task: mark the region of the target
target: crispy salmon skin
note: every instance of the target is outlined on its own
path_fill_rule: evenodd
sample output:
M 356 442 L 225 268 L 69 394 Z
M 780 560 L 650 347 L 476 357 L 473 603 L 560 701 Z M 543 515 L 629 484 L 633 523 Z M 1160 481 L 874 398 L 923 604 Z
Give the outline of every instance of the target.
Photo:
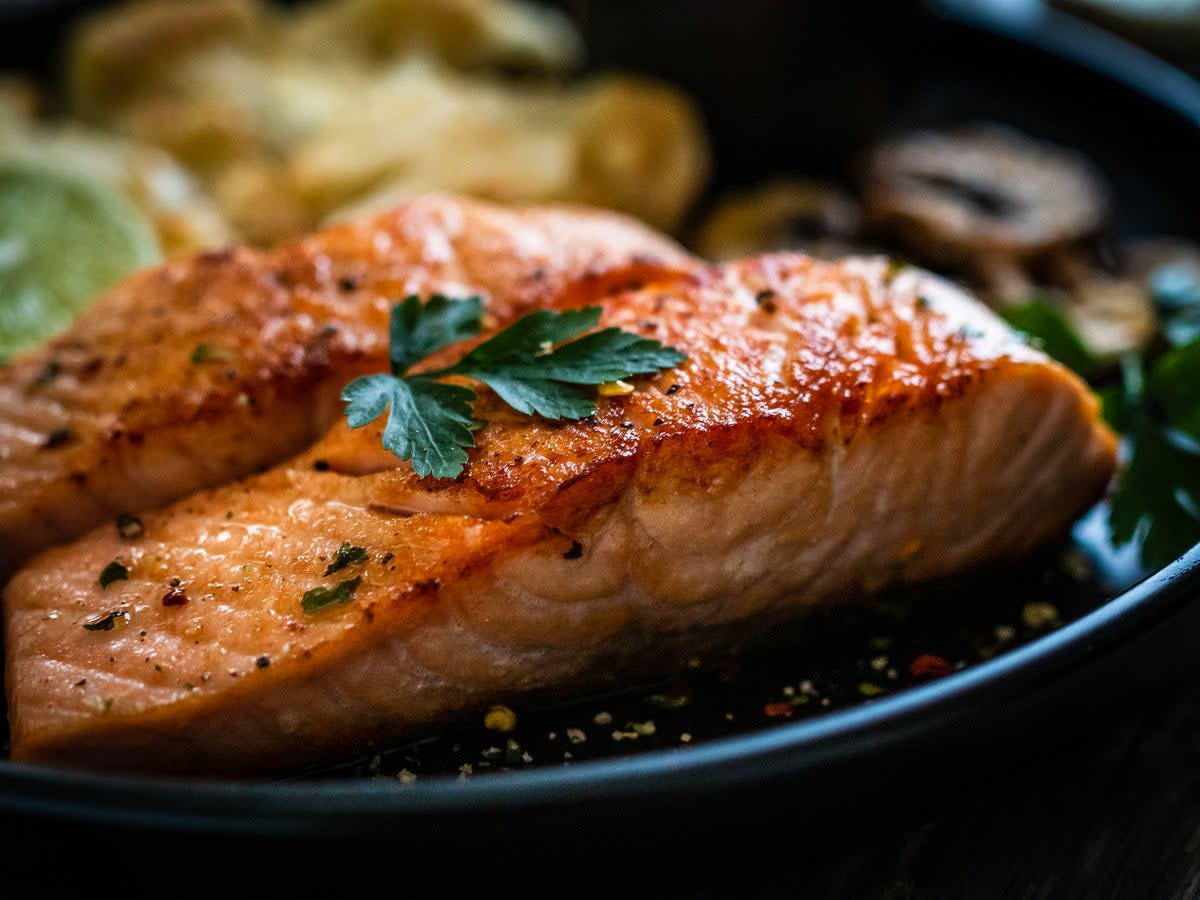
M 0 582 L 31 553 L 76 536 L 117 515 L 155 508 L 198 490 L 255 472 L 299 452 L 325 432 L 341 410 L 336 397 L 350 377 L 386 365 L 386 323 L 390 305 L 408 293 L 480 294 L 496 323 L 549 302 L 569 284 L 603 279 L 605 271 L 688 259 L 673 242 L 626 218 L 607 212 L 569 208 L 514 210 L 435 194 L 360 223 L 348 224 L 267 254 L 232 248 L 138 273 L 98 300 L 68 332 L 0 370 Z
M 669 667 L 683 656 L 889 585 L 935 578 L 984 562 L 1018 557 L 1063 530 L 1103 493 L 1114 469 L 1116 438 L 1097 417 L 1098 402 L 1078 377 L 1024 344 L 986 309 L 947 283 L 911 267 L 898 273 L 882 258 L 823 263 L 798 255 L 773 255 L 719 267 L 697 265 L 628 281 L 601 295 L 603 322 L 653 337 L 689 355 L 680 367 L 637 380 L 629 396 L 600 398 L 594 420 L 558 423 L 516 415 L 483 389 L 475 413 L 485 421 L 461 478 L 425 480 L 382 449 L 376 425 L 352 431 L 339 422 L 309 450 L 263 474 L 195 494 L 144 518 L 144 535 L 129 541 L 109 525 L 39 556 L 13 578 L 5 594 L 13 757 L 41 763 L 150 771 L 276 772 L 413 734 L 497 702 L 516 704 L 537 691 L 582 688 L 637 670 Z M 309 613 L 300 606 L 306 591 L 337 589 L 343 601 Z M 326 574 L 344 542 L 365 549 L 365 557 Z M 101 589 L 97 576 L 116 560 L 129 577 Z M 555 303 L 578 302 L 568 290 Z

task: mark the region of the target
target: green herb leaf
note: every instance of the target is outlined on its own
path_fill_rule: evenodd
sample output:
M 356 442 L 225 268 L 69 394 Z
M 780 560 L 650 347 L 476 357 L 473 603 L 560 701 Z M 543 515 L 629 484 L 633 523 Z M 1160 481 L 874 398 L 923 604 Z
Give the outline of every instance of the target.
M 1129 435 L 1131 457 L 1110 500 L 1109 522 L 1113 541 L 1119 545 L 1138 539 L 1142 563 L 1155 568 L 1168 564 L 1200 540 L 1200 455 L 1147 417 L 1141 414 Z
M 118 561 L 114 560 L 107 565 L 102 571 L 98 580 L 99 586 L 103 589 L 116 581 L 128 579 L 128 569 Z
M 302 598 L 301 605 L 304 612 L 310 614 L 332 606 L 344 604 L 352 600 L 355 592 L 362 580 L 362 576 L 357 576 L 351 579 L 341 582 L 333 587 L 319 587 L 305 592 Z
M 482 300 L 477 296 L 464 299 L 451 299 L 441 295 L 432 295 L 424 305 L 418 296 L 412 294 L 393 307 L 390 320 L 390 353 L 393 375 L 401 375 L 418 362 L 435 351 L 458 341 L 478 334 L 481 328 L 482 316 Z
M 210 362 L 223 362 L 231 360 L 233 356 L 232 351 L 209 343 L 201 343 L 196 346 L 191 354 L 190 361 L 194 364 L 202 364 Z
M 1099 366 L 1097 360 L 1064 316 L 1051 304 L 1042 300 L 1034 299 L 1024 304 L 1005 307 L 998 310 L 998 314 L 1014 328 L 1028 336 L 1034 345 L 1050 356 L 1086 378 L 1094 374 Z
M 363 563 L 367 561 L 368 555 L 365 548 L 352 545 L 348 542 L 343 542 L 335 554 L 334 560 L 329 565 L 323 575 L 328 576 L 350 565 Z
M 1200 338 L 1187 344 L 1171 349 L 1157 360 L 1149 377 L 1148 388 L 1150 394 L 1166 415 L 1170 424 L 1195 439 L 1200 440 Z
M 414 470 L 419 477 L 453 478 L 458 474 L 468 459 L 462 448 L 474 446 L 472 430 L 479 426 L 471 417 L 470 403 L 476 398 L 474 392 L 464 387 L 436 382 L 429 378 L 418 376 L 405 379 L 387 375 L 363 376 L 350 383 L 343 392 L 342 399 L 348 401 L 346 412 L 350 428 L 362 427 L 377 418 L 390 405 L 388 420 L 383 433 L 383 446 L 401 459 L 412 460 Z
M 595 307 L 560 312 L 541 310 L 529 314 L 465 354 L 457 363 L 439 370 L 415 375 L 406 374 L 423 356 L 480 331 L 482 307 L 478 297 L 460 301 L 437 295 L 424 304 L 412 296 L 393 307 L 390 332 L 392 374 L 359 377 L 346 386 L 342 395 L 350 428 L 365 427 L 389 410 L 382 446 L 411 463 L 419 477 L 456 478 L 468 459 L 464 449 L 475 445 L 472 432 L 482 424 L 473 419 L 471 405 L 476 393 L 467 387 L 438 380 L 450 376 L 468 377 L 489 385 L 504 402 L 524 414 L 537 414 L 550 419 L 579 419 L 595 413 L 595 402 L 577 386 L 601 384 L 678 365 L 686 359 L 685 354 L 654 341 L 613 327 L 579 337 L 598 323 L 603 310 Z

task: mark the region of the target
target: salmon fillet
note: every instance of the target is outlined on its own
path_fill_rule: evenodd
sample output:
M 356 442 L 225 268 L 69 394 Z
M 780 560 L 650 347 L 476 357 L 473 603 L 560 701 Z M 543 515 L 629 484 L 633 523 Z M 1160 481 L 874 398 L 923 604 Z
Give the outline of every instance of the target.
M 340 410 L 336 395 L 353 374 L 379 369 L 387 359 L 386 322 L 391 303 L 410 293 L 480 294 L 497 322 L 546 303 L 569 283 L 629 265 L 632 260 L 681 261 L 687 258 L 674 243 L 630 219 L 602 211 L 564 208 L 513 210 L 435 194 L 363 223 L 346 225 L 267 254 L 237 248 L 137 273 L 98 300 L 67 333 L 0 370 L 0 582 L 32 552 L 77 536 L 122 512 L 135 513 L 262 469 L 302 450 L 326 431 Z
M 307 451 L 266 473 L 199 493 L 146 517 L 143 537 L 125 541 L 110 524 L 36 558 L 12 579 L 5 594 L 13 758 L 52 764 L 149 771 L 257 772 L 285 770 L 412 734 L 484 708 L 677 666 L 687 655 L 729 643 L 732 635 L 760 635 L 813 609 L 895 584 L 932 579 L 988 561 L 1016 558 L 1061 532 L 1102 494 L 1114 469 L 1116 439 L 1097 417 L 1097 401 L 1078 377 L 1020 341 L 985 308 L 942 280 L 910 267 L 897 274 L 882 258 L 823 263 L 798 255 L 772 255 L 725 266 L 673 271 L 605 293 L 603 322 L 657 338 L 689 354 L 681 367 L 637 380 L 631 396 L 599 399 L 595 419 L 559 424 L 514 414 L 484 388 L 475 409 L 483 427 L 462 477 L 424 480 L 381 448 L 379 427 L 350 430 L 341 422 Z M 345 581 L 354 586 L 350 602 L 309 614 L 300 607 L 305 591 Z M 368 558 L 328 577 L 324 572 L 343 541 L 366 549 Z M 101 590 L 96 577 L 114 559 L 128 567 L 129 578 Z M 82 627 L 115 613 L 110 631 Z

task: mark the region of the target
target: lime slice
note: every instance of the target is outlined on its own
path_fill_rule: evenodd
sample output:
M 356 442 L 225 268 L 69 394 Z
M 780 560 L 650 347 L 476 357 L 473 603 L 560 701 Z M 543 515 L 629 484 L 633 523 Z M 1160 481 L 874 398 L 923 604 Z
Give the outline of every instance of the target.
M 33 346 L 68 327 L 77 314 L 126 274 L 162 259 L 159 245 L 150 222 L 116 190 L 62 172 L 24 162 L 0 162 L 0 361 Z

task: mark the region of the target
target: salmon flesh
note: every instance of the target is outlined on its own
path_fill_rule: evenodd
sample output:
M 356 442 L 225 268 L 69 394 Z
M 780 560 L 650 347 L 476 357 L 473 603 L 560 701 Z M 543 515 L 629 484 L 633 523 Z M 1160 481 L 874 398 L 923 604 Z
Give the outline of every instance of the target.
M 14 759 L 87 768 L 214 773 L 280 772 L 417 734 L 494 705 L 603 685 L 634 672 L 664 672 L 688 657 L 799 620 L 814 608 L 1020 556 L 1060 534 L 1103 494 L 1115 467 L 1116 437 L 1098 418 L 1098 402 L 1079 378 L 1023 342 L 978 302 L 936 276 L 869 257 L 826 263 L 792 253 L 717 266 L 690 261 L 659 239 L 642 248 L 665 264 L 634 263 L 579 288 L 580 269 L 564 250 L 540 250 L 549 288 L 527 292 L 528 266 L 472 267 L 461 247 L 482 245 L 465 213 L 459 243 L 363 226 L 313 239 L 272 259 L 305 261 L 290 280 L 272 281 L 273 265 L 238 254 L 148 272 L 116 291 L 152 309 L 154 296 L 190 312 L 205 283 L 227 284 L 262 301 L 252 338 L 243 331 L 253 310 L 223 314 L 215 300 L 196 308 L 198 332 L 243 354 L 264 334 L 299 329 L 310 337 L 289 340 L 297 369 L 318 353 L 321 375 L 286 381 L 290 400 L 271 415 L 308 417 L 286 440 L 247 434 L 236 465 L 194 461 L 228 452 L 229 430 L 211 438 L 159 409 L 164 453 L 183 453 L 194 467 L 174 490 L 157 485 L 169 465 L 150 455 L 141 463 L 152 485 L 141 492 L 138 471 L 124 471 L 88 523 L 134 503 L 145 510 L 138 534 L 123 536 L 111 522 L 35 557 L 13 576 L 4 595 L 12 750 Z M 597 398 L 598 412 L 589 420 L 556 422 L 518 415 L 481 387 L 474 412 L 485 423 L 457 480 L 422 479 L 381 446 L 381 423 L 350 431 L 325 391 L 384 358 L 387 296 L 436 289 L 460 295 L 487 290 L 505 317 L 529 306 L 601 305 L 603 326 L 619 326 L 681 349 L 689 358 L 677 368 L 633 380 L 633 394 Z M 149 322 L 126 341 L 98 309 L 75 332 L 165 360 Z M 409 241 L 461 258 L 451 279 L 413 273 Z M 497 219 L 495 260 L 529 252 L 515 236 L 537 218 Z M 300 600 L 309 590 L 342 586 L 345 602 L 305 613 Z M 346 267 L 352 258 L 369 298 L 335 288 Z M 366 549 L 362 557 L 326 575 L 345 543 Z M 97 576 L 115 560 L 129 576 L 101 589 Z M 296 455 L 266 471 L 232 480 L 290 450 Z M 88 406 L 99 423 L 111 408 L 98 396 Z M 93 460 L 88 483 L 112 471 Z M 337 335 L 311 344 L 328 323 Z M 6 459 L 4 478 L 23 478 Z
M 387 369 L 387 316 L 392 303 L 409 293 L 479 294 L 496 323 L 547 303 L 572 282 L 602 279 L 608 270 L 687 259 L 674 243 L 631 220 L 608 212 L 558 208 L 518 211 L 434 194 L 367 221 L 347 225 L 267 254 L 234 248 L 148 270 L 124 282 L 99 300 L 70 330 L 41 349 L 0 368 L 0 581 L 33 552 L 78 536 L 114 516 L 159 507 L 196 491 L 253 473 L 303 450 L 326 431 L 338 414 L 337 395 L 356 374 Z

